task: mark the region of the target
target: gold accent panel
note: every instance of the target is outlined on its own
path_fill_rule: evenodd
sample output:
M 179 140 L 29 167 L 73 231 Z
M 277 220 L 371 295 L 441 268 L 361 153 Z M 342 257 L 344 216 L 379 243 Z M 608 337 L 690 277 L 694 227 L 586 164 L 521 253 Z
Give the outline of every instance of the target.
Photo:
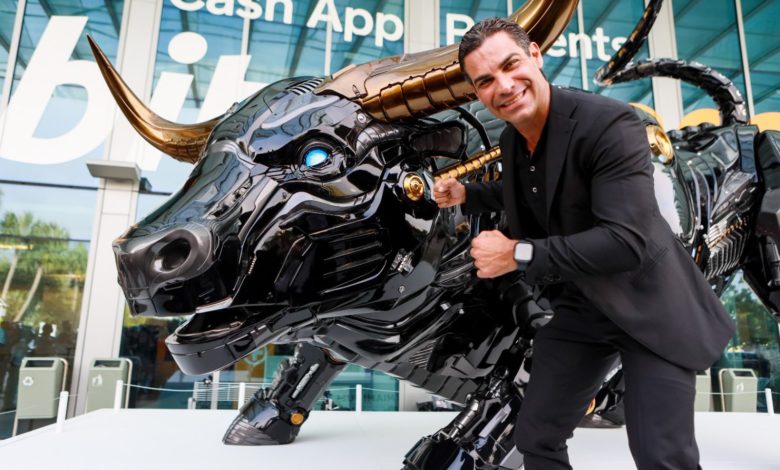
M 656 125 L 646 126 L 647 137 L 652 153 L 657 157 L 659 161 L 665 165 L 668 165 L 672 163 L 674 159 L 674 154 L 673 147 L 669 138 L 662 128 Z
M 134 129 L 148 142 L 157 149 L 180 161 L 194 163 L 198 160 L 212 130 L 223 116 L 201 123 L 185 125 L 172 122 L 161 117 L 149 109 L 130 89 L 92 38 L 88 34 L 87 39 L 102 75 L 118 106 Z
M 770 130 L 780 131 L 780 112 L 766 112 L 755 115 L 750 121 L 750 123 L 758 126 L 760 131 L 763 132 Z
M 585 414 L 586 416 L 589 415 L 595 411 L 596 405 L 596 400 L 594 397 L 591 401 Z
M 319 94 L 336 94 L 356 102 L 377 120 L 388 121 L 426 116 L 476 99 L 472 86 L 462 72 L 458 60 L 458 43 L 430 51 L 379 59 L 362 65 L 351 65 L 337 72 L 314 91 Z M 531 39 L 539 45 L 543 53 L 547 50 L 564 30 L 575 12 L 578 0 L 529 0 L 509 17 L 527 31 Z
M 501 152 L 500 147 L 496 146 L 486 151 L 481 152 L 470 158 L 466 161 L 441 170 L 434 175 L 436 181 L 449 178 L 461 178 L 470 174 L 501 157 Z
M 697 126 L 704 122 L 707 122 L 717 126 L 721 126 L 721 121 L 719 111 L 711 108 L 701 108 L 685 115 L 682 119 L 677 128 L 682 128 L 690 126 Z
M 290 422 L 295 426 L 300 426 L 305 421 L 305 417 L 303 413 L 297 412 L 295 412 L 290 415 Z
M 420 200 L 424 195 L 424 190 L 425 188 L 423 180 L 419 175 L 415 174 L 409 174 L 404 177 L 403 186 L 406 197 L 410 200 L 415 202 Z

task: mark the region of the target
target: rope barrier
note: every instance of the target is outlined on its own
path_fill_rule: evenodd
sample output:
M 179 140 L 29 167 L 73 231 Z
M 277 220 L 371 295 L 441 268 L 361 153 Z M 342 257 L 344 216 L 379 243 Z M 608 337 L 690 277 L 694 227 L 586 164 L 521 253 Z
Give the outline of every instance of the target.
M 185 393 L 198 397 L 194 401 L 209 401 L 213 390 L 217 390 L 217 397 L 224 397 L 223 401 L 238 401 L 240 391 L 243 384 L 247 391 L 251 389 L 259 389 L 271 385 L 270 383 L 253 382 L 229 383 L 223 382 L 217 383 L 215 388 L 206 388 L 196 391 L 194 386 L 200 382 L 193 382 L 193 389 L 174 389 L 122 383 L 122 388 L 132 388 L 155 391 Z M 759 397 L 764 394 L 766 405 L 772 404 L 772 397 L 780 397 L 780 393 L 767 388 L 763 390 L 735 392 L 696 392 L 696 396 L 707 395 L 717 398 L 724 396 L 753 395 Z M 21 411 L 39 410 L 40 406 L 29 406 L 22 409 L 14 409 L 0 412 L 0 416 L 12 414 Z M 339 392 L 350 392 L 359 390 L 357 386 L 350 387 L 329 388 L 325 390 L 330 393 Z M 398 390 L 361 387 L 362 391 L 399 394 Z M 68 395 L 68 401 L 78 397 L 82 394 Z M 57 403 L 61 398 L 58 396 L 52 400 Z

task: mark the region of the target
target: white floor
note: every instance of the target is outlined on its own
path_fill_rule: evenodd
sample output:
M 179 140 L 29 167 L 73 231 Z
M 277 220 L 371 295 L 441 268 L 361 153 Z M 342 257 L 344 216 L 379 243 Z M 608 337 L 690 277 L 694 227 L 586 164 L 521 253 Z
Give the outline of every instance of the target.
M 61 433 L 52 425 L 0 442 L 0 469 L 6 470 L 177 469 L 187 470 L 204 469 L 236 470 L 253 469 L 361 469 L 395 470 L 400 469 L 403 455 L 423 435 L 432 433 L 452 419 L 453 413 L 381 412 L 314 412 L 294 443 L 285 446 L 243 447 L 224 446 L 220 438 L 236 412 L 228 410 L 131 410 L 101 410 L 65 421 Z M 702 457 L 702 467 L 708 470 L 780 470 L 780 417 L 763 414 L 701 413 L 696 415 L 697 435 Z M 578 470 L 621 470 L 633 468 L 624 429 L 578 429 L 570 443 L 571 464 Z

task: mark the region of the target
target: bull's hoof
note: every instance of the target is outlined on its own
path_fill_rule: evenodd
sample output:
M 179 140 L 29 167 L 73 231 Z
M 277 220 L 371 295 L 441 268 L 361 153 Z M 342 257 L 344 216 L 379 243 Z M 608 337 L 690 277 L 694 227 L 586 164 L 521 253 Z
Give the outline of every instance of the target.
M 305 410 L 292 410 L 288 412 L 279 409 L 275 403 L 254 396 L 251 401 L 247 402 L 233 421 L 223 437 L 223 443 L 230 445 L 274 445 L 287 444 L 293 442 L 308 414 Z
M 478 468 L 475 462 L 465 451 L 451 440 L 445 438 L 443 439 L 437 435 L 422 437 L 406 455 L 404 461 L 404 470 L 437 470 L 446 469 L 475 470 Z

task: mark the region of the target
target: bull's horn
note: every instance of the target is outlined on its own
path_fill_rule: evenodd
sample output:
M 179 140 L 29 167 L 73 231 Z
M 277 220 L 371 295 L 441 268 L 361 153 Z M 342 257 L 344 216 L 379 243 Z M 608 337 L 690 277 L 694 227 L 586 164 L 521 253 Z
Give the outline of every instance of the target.
M 223 116 L 201 123 L 185 125 L 166 120 L 153 112 L 133 93 L 92 38 L 88 35 L 87 38 L 98 66 L 117 104 L 135 130 L 148 142 L 157 149 L 169 155 L 178 160 L 194 164 L 198 159 L 211 131 Z
M 315 92 L 320 93 L 335 93 L 360 104 L 365 111 L 377 119 L 388 121 L 429 115 L 474 100 L 475 96 L 472 87 L 467 81 L 461 70 L 458 60 L 458 44 L 430 51 L 381 59 L 357 66 L 349 66 L 334 74 L 332 79 L 322 84 Z M 565 29 L 576 9 L 578 0 L 530 0 L 509 17 L 527 31 L 531 39 L 545 52 Z

